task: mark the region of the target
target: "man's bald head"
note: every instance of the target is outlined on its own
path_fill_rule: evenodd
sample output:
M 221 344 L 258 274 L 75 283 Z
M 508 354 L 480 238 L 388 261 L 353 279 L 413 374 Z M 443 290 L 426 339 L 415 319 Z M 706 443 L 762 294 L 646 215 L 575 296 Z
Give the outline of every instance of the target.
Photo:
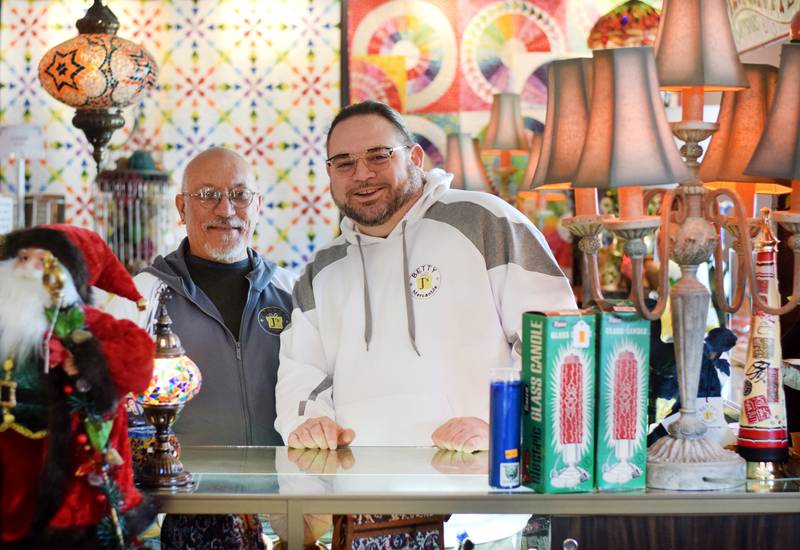
M 190 160 L 183 173 L 181 192 L 191 192 L 192 183 L 202 179 L 204 174 L 208 174 L 209 170 L 216 172 L 240 173 L 245 177 L 247 186 L 258 192 L 251 167 L 240 154 L 232 150 L 221 147 L 212 147 L 198 154 Z
M 189 162 L 184 170 L 181 193 L 176 196 L 176 205 L 182 222 L 186 224 L 190 250 L 193 255 L 206 259 L 223 263 L 232 263 L 247 258 L 247 248 L 250 244 L 261 207 L 262 201 L 251 167 L 241 155 L 229 149 L 215 147 L 200 153 Z M 246 206 L 236 199 L 238 206 L 234 205 L 230 197 L 243 194 L 247 194 L 253 200 Z M 213 197 L 215 193 L 220 199 L 207 198 L 209 193 Z

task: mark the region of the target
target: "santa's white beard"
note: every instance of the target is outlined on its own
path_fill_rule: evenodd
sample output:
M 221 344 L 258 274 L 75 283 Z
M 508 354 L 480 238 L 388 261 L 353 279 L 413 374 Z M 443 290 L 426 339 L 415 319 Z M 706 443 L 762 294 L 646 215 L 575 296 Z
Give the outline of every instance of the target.
M 15 259 L 0 261 L 0 361 L 12 356 L 19 361 L 31 353 L 39 353 L 44 336 L 48 328 L 48 324 L 45 314 L 45 308 L 49 306 L 51 301 L 49 294 L 42 283 L 42 271 L 24 268 L 14 268 Z

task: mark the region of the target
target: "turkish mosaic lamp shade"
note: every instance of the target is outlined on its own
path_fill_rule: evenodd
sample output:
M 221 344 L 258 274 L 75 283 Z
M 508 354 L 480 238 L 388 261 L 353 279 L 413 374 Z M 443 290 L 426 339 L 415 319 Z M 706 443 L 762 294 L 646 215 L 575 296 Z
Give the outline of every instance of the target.
M 201 377 L 199 369 L 187 355 L 177 357 L 157 358 L 154 363 L 153 375 L 149 387 L 136 397 L 142 405 L 183 405 L 193 398 L 199 392 L 201 385 Z
M 84 16 L 76 22 L 79 34 L 49 50 L 40 61 L 38 68 L 39 81 L 45 90 L 58 101 L 77 109 L 72 121 L 73 126 L 82 130 L 93 149 L 93 155 L 98 171 L 105 158 L 105 149 L 115 131 L 124 126 L 124 120 L 120 113 L 120 109 L 134 103 L 143 90 L 155 86 L 158 71 L 157 66 L 151 55 L 142 47 L 128 40 L 116 36 L 120 23 L 112 11 L 99 0 L 95 0 Z
M 187 355 L 177 335 L 172 330 L 172 321 L 168 314 L 166 304 L 171 298 L 171 290 L 163 285 L 159 291 L 159 300 L 154 330 L 156 354 L 151 382 L 146 390 L 135 395 L 136 400 L 143 410 L 147 420 L 155 429 L 153 448 L 153 453 L 147 453 L 139 469 L 139 482 L 142 486 L 170 490 L 180 487 L 189 487 L 192 483 L 192 475 L 182 466 L 171 440 L 176 437 L 170 429 L 184 405 L 199 392 L 201 384 L 201 374 L 199 369 Z M 139 441 L 138 446 L 146 445 L 145 441 Z M 144 439 L 149 434 L 141 434 Z
M 39 65 L 39 79 L 46 92 L 60 102 L 75 108 L 101 109 L 128 106 L 136 100 L 142 91 L 155 85 L 157 80 L 158 68 L 151 55 L 142 47 L 126 39 L 107 34 L 81 34 L 52 48 L 44 55 Z
M 137 400 L 143 407 L 152 406 L 176 406 L 181 407 L 189 401 L 200 391 L 202 379 L 200 370 L 191 358 L 187 356 L 178 336 L 172 330 L 172 321 L 167 312 L 166 304 L 171 298 L 171 290 L 164 285 L 159 291 L 159 302 L 156 316 L 155 329 L 155 341 L 156 351 L 153 372 L 148 388 L 135 396 Z
M 656 40 L 660 16 L 659 11 L 653 7 L 639 0 L 629 0 L 600 17 L 592 28 L 587 39 L 587 44 L 590 49 L 599 49 L 620 47 L 653 46 Z

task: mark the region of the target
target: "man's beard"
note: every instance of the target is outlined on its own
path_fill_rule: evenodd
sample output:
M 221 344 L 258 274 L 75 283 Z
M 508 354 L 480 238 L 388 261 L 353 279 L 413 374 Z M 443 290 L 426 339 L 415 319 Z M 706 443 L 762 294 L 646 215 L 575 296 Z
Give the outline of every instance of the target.
M 246 223 L 235 215 L 228 218 L 219 217 L 205 225 L 227 225 L 235 227 L 242 227 L 243 233 L 237 238 L 233 237 L 228 239 L 220 246 L 213 246 L 207 242 L 203 245 L 207 255 L 217 262 L 222 263 L 233 263 L 239 260 L 246 252 L 247 245 L 246 230 Z
M 44 311 L 50 305 L 51 299 L 42 282 L 42 271 L 32 269 L 15 267 L 16 259 L 0 261 L 0 361 L 10 357 L 20 361 L 32 353 L 38 354 L 48 326 Z
M 370 212 L 370 207 L 352 205 L 346 197 L 344 203 L 339 203 L 334 197 L 334 201 L 343 214 L 352 220 L 357 224 L 368 227 L 380 226 L 388 220 L 398 211 L 417 196 L 424 183 L 422 173 L 413 163 L 408 162 L 407 169 L 408 176 L 404 186 L 399 190 L 386 187 L 389 195 L 385 205 L 381 210 Z M 347 195 L 351 195 L 360 189 L 352 189 Z M 361 187 L 373 187 L 372 183 Z

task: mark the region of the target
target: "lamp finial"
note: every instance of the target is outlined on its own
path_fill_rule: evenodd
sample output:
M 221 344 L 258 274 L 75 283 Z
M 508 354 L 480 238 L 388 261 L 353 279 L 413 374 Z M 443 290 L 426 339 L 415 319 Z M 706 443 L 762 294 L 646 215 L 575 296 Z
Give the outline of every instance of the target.
M 159 292 L 158 305 L 156 320 L 154 327 L 156 342 L 156 358 L 169 358 L 182 356 L 186 354 L 178 336 L 172 330 L 172 321 L 168 313 L 166 305 L 168 301 L 172 299 L 172 292 L 167 286 L 163 286 Z
M 107 6 L 103 5 L 101 0 L 94 0 L 93 5 L 89 8 L 84 16 L 76 22 L 76 26 L 80 34 L 103 34 L 116 35 L 120 25 L 119 21 L 112 11 Z

